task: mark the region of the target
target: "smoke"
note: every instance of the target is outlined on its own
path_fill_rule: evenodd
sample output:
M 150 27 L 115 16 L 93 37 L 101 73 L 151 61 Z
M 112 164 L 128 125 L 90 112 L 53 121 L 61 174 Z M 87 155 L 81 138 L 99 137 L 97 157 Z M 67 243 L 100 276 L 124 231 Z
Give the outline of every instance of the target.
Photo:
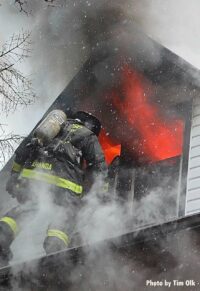
M 179 0 L 175 2 L 170 0 L 164 3 L 159 0 L 151 1 L 145 0 L 137 4 L 135 9 L 137 9 L 136 19 L 138 23 L 142 26 L 146 33 L 152 36 L 156 40 L 166 46 L 173 51 L 194 65 L 194 66 L 199 67 L 199 63 L 196 57 L 197 51 L 198 51 L 199 43 L 197 39 L 199 22 L 198 12 L 199 6 L 199 2 L 195 0 L 192 1 L 192 4 L 187 1 L 183 0 L 184 1 Z M 188 22 L 188 25 L 185 24 Z
M 34 48 L 33 60 L 31 64 L 32 69 L 36 76 L 35 87 L 41 99 L 49 104 L 71 79 L 90 55 L 95 51 L 101 54 L 107 53 L 108 57 L 104 62 L 99 64 L 95 71 L 95 75 L 104 85 L 110 81 L 113 72 L 116 74 L 118 64 L 114 56 L 120 51 L 129 54 L 132 59 L 139 60 L 136 65 L 140 68 L 150 67 L 158 65 L 161 59 L 160 50 L 154 46 L 152 42 L 146 42 L 137 30 L 138 23 L 143 31 L 154 38 L 160 43 L 166 46 L 192 63 L 196 66 L 199 66 L 196 60 L 198 49 L 198 42 L 196 37 L 199 24 L 198 10 L 199 6 L 198 1 L 194 1 L 192 6 L 186 1 L 169 1 L 163 4 L 161 1 L 132 1 L 128 0 L 124 1 L 85 1 L 60 1 L 55 1 L 53 7 L 48 6 L 44 1 L 28 1 L 28 9 L 31 13 L 28 18 L 32 20 L 32 25 Z M 190 25 L 184 26 L 188 19 L 193 19 Z
M 164 202 L 166 208 L 175 203 L 174 190 L 175 187 L 171 187 L 171 192 L 163 193 L 163 189 L 159 188 L 149 192 L 148 195 L 132 205 L 129 203 L 122 205 L 120 201 L 114 199 L 102 200 L 100 188 L 103 184 L 98 179 L 88 194 L 83 200 L 83 207 L 78 214 L 76 227 L 74 231 L 74 235 L 78 233 L 79 239 L 74 246 L 84 245 L 85 259 L 84 264 L 74 268 L 69 262 L 68 268 L 73 269 L 73 272 L 68 274 L 68 279 L 72 285 L 71 290 L 76 290 L 76 287 L 80 280 L 86 277 L 80 277 L 76 274 L 83 274 L 89 278 L 83 281 L 82 290 L 88 290 L 88 285 L 99 290 L 122 290 L 128 290 L 139 282 L 144 283 L 144 278 L 147 271 L 146 268 L 141 272 L 139 263 L 133 261 L 132 258 L 127 258 L 125 263 L 122 253 L 114 252 L 107 240 L 114 238 L 131 231 L 150 225 L 161 223 L 170 218 L 174 213 L 167 210 L 162 213 L 163 207 L 163 195 L 168 195 Z M 21 206 L 22 214 L 19 223 L 21 231 L 19 235 L 12 244 L 12 249 L 14 256 L 10 263 L 13 270 L 13 274 L 12 287 L 16 290 L 20 289 L 20 280 L 17 279 L 20 271 L 27 275 L 32 276 L 33 285 L 38 283 L 34 281 L 34 277 L 38 272 L 39 269 L 38 262 L 33 260 L 44 256 L 43 243 L 48 225 L 55 216 L 62 222 L 66 220 L 66 213 L 67 209 L 64 209 L 54 203 L 52 190 L 47 186 L 41 184 L 38 192 L 38 184 L 32 183 L 27 191 L 32 198 L 32 200 Z M 19 263 L 31 261 L 34 261 L 23 270 L 20 269 Z M 170 183 L 165 178 L 163 182 L 165 187 Z M 62 264 L 60 270 L 60 274 L 63 274 Z M 109 193 L 109 197 L 113 197 L 113 193 Z M 72 220 L 65 223 L 74 223 Z M 117 275 L 120 270 L 120 277 Z M 98 262 L 95 261 L 98 257 Z M 59 274 L 59 267 L 57 271 Z
M 23 204 L 21 204 L 18 211 L 17 222 L 19 225 L 20 233 L 14 241 L 12 245 L 13 258 L 11 264 L 18 262 L 21 262 L 33 259 L 37 257 L 45 254 L 42 246 L 46 233 L 52 214 L 56 215 L 63 216 L 62 209 L 58 211 L 57 207 L 53 202 L 51 190 L 47 183 L 47 185 L 40 184 L 40 189 L 38 189 L 38 184 L 31 183 L 26 190 L 26 195 L 30 198 Z M 22 244 L 24 247 L 22 248 Z
M 95 69 L 95 76 L 100 84 L 106 87 L 111 82 L 117 82 L 113 75 L 118 69 L 116 62 L 118 58 L 118 51 L 128 52 L 134 58 L 142 58 L 143 62 L 136 64 L 143 69 L 147 66 L 157 66 L 161 59 L 160 50 L 154 50 L 153 42 L 147 45 L 140 37 L 132 22 L 134 19 L 148 34 L 198 66 L 197 60 L 198 38 L 193 36 L 194 28 L 199 26 L 199 20 L 198 9 L 194 9 L 188 1 L 168 1 L 167 3 L 151 1 L 100 1 L 55 1 L 52 7 L 41 1 L 29 1 L 27 9 L 31 12 L 27 18 L 22 14 L 16 17 L 17 10 L 9 6 L 9 12 L 13 16 L 12 21 L 22 17 L 25 25 L 29 22 L 32 30 L 33 52 L 29 65 L 29 69 L 33 77 L 35 89 L 39 98 L 39 102 L 35 108 L 35 122 L 76 73 L 87 59 L 94 51 L 100 54 L 108 54 L 106 61 L 98 64 Z M 163 188 L 152 191 L 140 201 L 136 202 L 133 208 L 133 220 L 127 221 L 127 209 L 129 205 L 122 206 L 116 201 L 106 204 L 100 203 L 96 194 L 96 189 L 85 198 L 86 204 L 79 215 L 80 219 L 77 227 L 81 232 L 81 239 L 84 244 L 92 244 L 128 231 L 141 226 L 160 223 L 173 216 L 170 212 L 174 191 L 168 193 L 166 205 L 170 205 L 163 213 L 159 210 L 163 208 Z M 56 207 L 48 197 L 49 189 L 41 189 L 39 199 L 39 207 L 33 217 L 29 216 L 22 224 L 24 231 L 12 247 L 15 254 L 12 262 L 27 260 L 43 254 L 41 246 L 45 233 L 46 223 L 46 217 L 58 211 Z M 107 244 L 105 248 L 101 251 L 103 255 L 95 268 L 91 269 L 91 285 L 96 287 L 96 290 L 101 290 L 99 286 L 101 277 L 95 279 L 95 274 L 105 267 L 108 278 L 102 289 L 117 290 L 130 290 L 133 286 L 134 278 L 143 276 L 136 270 L 130 281 L 127 274 L 128 262 L 125 267 L 121 267 L 119 258 L 110 252 Z M 44 228 L 39 239 L 40 247 L 32 241 L 41 221 Z M 88 253 L 88 261 L 94 266 L 95 253 Z M 130 38 L 134 43 L 136 49 L 132 53 L 129 44 Z M 21 128 L 28 117 L 24 117 L 20 123 Z M 71 280 L 75 283 L 76 279 L 74 271 Z M 200 3 L 196 1 L 192 3 L 198 8 Z M 26 246 L 21 250 L 21 246 L 26 240 Z M 118 279 L 119 268 L 121 275 Z M 107 283 L 110 279 L 112 286 Z M 195 28 L 195 35 L 199 31 Z M 143 49 L 138 49 L 141 44 Z M 189 22 L 188 18 L 194 20 Z M 33 111 L 31 107 L 29 114 Z
M 35 106 L 29 109 L 17 112 L 15 116 L 19 121 L 17 126 L 12 116 L 7 119 L 9 123 L 8 131 L 15 131 L 24 134 L 28 133 L 49 106 L 77 72 L 90 55 L 95 51 L 99 51 L 100 55 L 107 51 L 109 57 L 95 68 L 95 75 L 99 82 L 105 86 L 111 82 L 117 82 L 117 77 L 113 80 L 113 76 L 121 65 L 116 64 L 116 56 L 118 51 L 128 52 L 132 58 L 142 60 L 137 64 L 142 70 L 146 66 L 156 66 L 160 60 L 160 51 L 154 47 L 153 43 L 146 43 L 138 33 L 135 24 L 140 26 L 148 34 L 198 67 L 198 36 L 199 19 L 198 14 L 199 2 L 194 0 L 192 5 L 187 1 L 168 1 L 164 4 L 160 1 L 132 1 L 128 0 L 124 1 L 71 1 L 57 0 L 51 4 L 44 1 L 25 1 L 24 8 L 28 13 L 19 12 L 18 6 L 4 1 L 1 7 L 2 18 L 1 40 L 5 40 L 8 35 L 18 31 L 23 27 L 30 29 L 32 33 L 32 57 L 23 69 L 31 75 L 38 100 Z M 179 96 L 175 87 L 171 86 L 168 95 L 164 89 L 162 101 L 176 98 L 180 100 L 184 96 Z M 129 44 L 130 39 L 134 46 L 134 50 Z M 184 99 L 189 98 L 186 92 Z M 188 19 L 193 19 L 188 24 Z
M 98 187 L 94 186 L 90 193 L 86 195 L 84 202 L 84 206 L 78 215 L 77 226 L 76 225 L 77 230 L 81 236 L 81 238 L 83 245 L 92 244 L 106 239 L 113 238 L 132 231 L 149 226 L 163 223 L 171 219 L 176 216 L 176 202 L 177 197 L 176 195 L 177 187 L 175 182 L 173 183 L 170 178 L 165 178 L 161 177 L 162 181 L 161 185 L 147 192 L 146 196 L 142 197 L 138 200 L 134 200 L 129 199 L 128 201 L 122 202 L 119 197 L 114 197 L 111 191 L 108 195 L 105 203 L 103 199 Z M 100 183 L 97 180 L 97 185 Z M 130 190 L 134 192 L 134 189 Z

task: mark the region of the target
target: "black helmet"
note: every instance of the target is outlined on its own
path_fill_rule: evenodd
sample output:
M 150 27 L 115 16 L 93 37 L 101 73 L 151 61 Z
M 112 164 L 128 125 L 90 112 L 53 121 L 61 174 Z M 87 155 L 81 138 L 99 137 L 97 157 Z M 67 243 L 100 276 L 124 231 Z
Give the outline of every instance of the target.
M 79 111 L 75 113 L 74 118 L 79 120 L 89 129 L 98 136 L 100 132 L 101 128 L 101 124 L 99 120 L 94 116 L 90 113 L 82 111 Z

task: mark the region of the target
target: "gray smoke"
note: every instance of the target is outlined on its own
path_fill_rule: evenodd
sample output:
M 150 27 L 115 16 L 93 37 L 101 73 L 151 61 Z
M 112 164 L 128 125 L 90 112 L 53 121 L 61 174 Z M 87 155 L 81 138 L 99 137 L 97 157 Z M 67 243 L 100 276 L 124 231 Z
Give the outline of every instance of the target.
M 104 83 L 110 79 L 110 75 L 117 65 L 113 57 L 118 51 L 129 53 L 132 58 L 140 58 L 139 68 L 144 69 L 144 66 L 156 66 L 159 62 L 161 57 L 159 49 L 155 49 L 154 44 L 145 42 L 137 31 L 136 25 L 138 25 L 150 36 L 185 58 L 196 66 L 198 66 L 198 61 L 196 61 L 198 46 L 198 42 L 195 36 L 199 24 L 198 11 L 199 5 L 198 1 L 193 1 L 192 5 L 186 1 L 169 1 L 163 4 L 163 1 L 132 1 L 128 0 L 124 1 L 74 1 L 66 1 L 58 0 L 53 2 L 53 6 L 49 6 L 43 1 L 28 1 L 27 10 L 31 13 L 28 18 L 32 20 L 34 47 L 33 61 L 31 65 L 36 74 L 36 87 L 42 99 L 47 98 L 51 98 L 52 93 L 56 95 L 60 92 L 79 69 L 86 60 L 94 51 L 105 52 L 109 52 L 109 58 L 106 62 L 112 69 L 106 71 L 103 63 L 96 71 L 96 76 Z M 186 28 L 185 24 L 188 19 L 194 19 Z
M 23 114 L 16 113 L 21 126 L 19 131 L 29 116 L 33 114 L 27 130 L 23 129 L 23 134 L 28 133 L 49 106 L 79 70 L 82 65 L 93 52 L 98 50 L 101 54 L 107 50 L 109 57 L 105 62 L 101 63 L 96 67 L 95 74 L 100 83 L 106 85 L 113 81 L 113 73 L 117 76 L 118 65 L 115 56 L 119 50 L 130 53 L 133 58 L 139 57 L 143 61 L 136 64 L 142 69 L 146 66 L 156 66 L 160 60 L 160 49 L 155 49 L 153 43 L 147 45 L 138 34 L 135 23 L 142 28 L 142 30 L 155 39 L 180 55 L 198 67 L 198 34 L 199 19 L 198 14 L 199 2 L 193 0 L 192 5 L 187 1 L 168 1 L 164 3 L 160 1 L 148 1 L 144 0 L 138 1 L 92 1 L 70 1 L 58 0 L 51 3 L 35 0 L 37 1 L 26 1 L 24 8 L 29 14 L 19 12 L 18 6 L 4 1 L 1 7 L 2 16 L 0 21 L 7 24 L 0 32 L 4 39 L 10 34 L 24 27 L 32 30 L 32 57 L 24 69 L 30 73 L 34 83 L 35 90 L 39 98 L 34 108 L 27 111 L 23 110 Z M 183 99 L 187 99 L 188 94 L 179 96 L 175 87 L 170 84 L 170 93 L 161 92 L 162 100 Z M 13 128 L 17 131 L 15 123 L 11 117 L 9 119 L 10 125 L 8 130 Z M 134 43 L 134 49 L 129 45 L 130 41 Z M 189 18 L 193 20 L 186 26 Z M 199 79 L 198 73 L 194 78 Z M 7 19 L 12 19 L 8 24 Z M 184 92 L 184 87 L 180 92 Z
M 199 17 L 198 13 L 199 1 L 193 1 L 193 9 L 188 1 L 166 1 L 134 1 L 55 1 L 50 7 L 44 1 L 28 1 L 29 16 L 24 15 L 15 8 L 8 6 L 13 23 L 21 16 L 25 24 L 29 23 L 33 40 L 33 53 L 30 62 L 30 70 L 33 75 L 35 89 L 39 98 L 39 105 L 35 111 L 40 111 L 39 107 L 44 103 L 42 111 L 46 109 L 76 73 L 91 54 L 95 51 L 102 53 L 109 52 L 109 58 L 105 64 L 101 63 L 96 67 L 95 74 L 100 83 L 109 84 L 113 77 L 110 77 L 116 69 L 115 64 L 116 60 L 113 56 L 120 50 L 130 53 L 129 40 L 135 39 L 135 47 L 139 57 L 145 58 L 145 62 L 139 64 L 144 70 L 144 66 L 158 66 L 160 59 L 160 51 L 156 49 L 155 54 L 153 44 L 146 46 L 137 33 L 133 34 L 135 27 L 132 21 L 135 20 L 147 33 L 192 62 L 197 65 L 196 59 L 198 43 L 192 36 L 193 24 L 199 28 Z M 94 243 L 130 230 L 130 226 L 124 211 L 116 202 L 104 205 L 99 202 L 94 192 L 86 198 L 87 204 L 80 214 L 81 222 L 78 227 L 83 230 L 82 239 L 84 243 Z M 126 268 L 132 268 L 131 263 L 122 268 L 120 266 L 120 258 L 113 258 L 106 244 L 104 255 L 91 274 L 91 285 L 100 290 L 99 286 L 101 277 L 95 279 L 95 274 L 105 266 L 108 277 L 112 282 L 113 290 L 130 290 L 133 286 L 134 278 L 128 279 Z M 131 228 L 139 227 L 149 222 L 154 224 L 159 223 L 174 215 L 167 212 L 161 213 L 163 189 L 158 189 L 140 201 L 135 203 L 134 210 L 134 223 Z M 24 233 L 13 248 L 19 246 L 27 239 L 27 245 L 17 257 L 17 251 L 15 259 L 17 261 L 30 259 L 42 253 L 41 244 L 39 249 L 26 238 L 30 238 L 30 227 L 29 220 L 23 223 Z M 36 215 L 31 221 L 33 225 L 31 231 L 35 231 L 40 221 L 44 219 L 46 212 L 56 211 L 46 196 L 44 201 L 42 201 Z M 132 267 L 136 277 L 143 277 L 137 270 L 137 267 Z M 112 290 L 108 282 L 101 288 Z M 89 254 L 88 261 L 93 262 L 94 254 Z M 74 271 L 71 280 L 75 282 L 76 278 Z M 185 23 L 189 23 L 188 19 L 192 19 L 191 24 L 186 27 Z M 110 68 L 105 72 L 104 68 L 108 63 Z M 142 49 L 138 51 L 138 43 L 142 44 Z M 116 275 L 120 268 L 120 278 Z M 168 193 L 169 201 L 172 193 Z M 93 222 L 87 226 L 88 221 Z M 194 51 L 190 50 L 193 45 Z M 45 234 L 43 230 L 41 237 Z
M 121 205 L 118 200 L 104 203 L 99 198 L 99 181 L 97 181 L 91 191 L 85 198 L 85 205 L 80 212 L 78 216 L 75 232 L 79 234 L 81 240 L 77 246 L 84 245 L 84 252 L 85 256 L 84 263 L 75 267 L 70 265 L 67 267 L 74 270 L 66 276 L 72 285 L 69 290 L 76 290 L 77 286 L 82 279 L 82 290 L 88 290 L 89 287 L 95 290 L 131 290 L 139 281 L 143 287 L 145 283 L 144 279 L 148 270 L 148 266 L 141 271 L 141 266 L 131 258 L 123 259 L 123 253 L 114 252 L 110 247 L 109 239 L 115 238 L 128 232 L 147 226 L 162 223 L 175 214 L 167 212 L 162 213 L 163 207 L 163 189 L 158 189 L 151 192 L 139 202 L 135 202 L 131 213 L 129 204 Z M 23 271 L 25 275 L 37 274 L 38 268 L 37 260 L 30 264 L 25 269 L 21 270 L 17 264 L 39 258 L 45 254 L 42 246 L 46 233 L 47 226 L 53 216 L 58 214 L 61 222 L 65 216 L 51 199 L 48 187 L 39 190 L 32 188 L 26 190 L 36 194 L 37 200 L 36 208 L 33 203 L 24 205 L 27 211 L 20 222 L 21 232 L 12 245 L 12 249 L 14 256 L 11 262 L 13 270 L 13 278 L 12 287 L 16 290 L 20 289 L 20 282 L 17 278 L 19 272 Z M 165 208 L 174 203 L 174 188 L 171 193 L 165 193 L 169 195 L 165 201 Z M 63 274 L 62 266 L 59 274 Z

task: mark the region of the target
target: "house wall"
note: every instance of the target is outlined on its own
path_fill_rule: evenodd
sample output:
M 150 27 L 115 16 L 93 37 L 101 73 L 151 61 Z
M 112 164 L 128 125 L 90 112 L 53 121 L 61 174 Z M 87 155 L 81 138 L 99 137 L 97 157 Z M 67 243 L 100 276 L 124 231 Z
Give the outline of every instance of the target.
M 188 168 L 187 185 L 186 198 L 185 211 L 185 215 L 191 215 L 200 212 L 200 99 L 199 97 L 195 97 L 193 101 L 192 110 L 192 124 L 190 138 L 190 144 Z

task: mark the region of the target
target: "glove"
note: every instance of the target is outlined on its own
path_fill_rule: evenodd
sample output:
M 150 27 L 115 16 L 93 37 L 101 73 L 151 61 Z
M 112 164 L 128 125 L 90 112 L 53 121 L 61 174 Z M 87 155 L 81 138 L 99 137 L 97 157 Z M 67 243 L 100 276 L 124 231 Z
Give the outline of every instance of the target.
M 14 194 L 19 191 L 19 182 L 18 177 L 19 179 L 19 173 L 12 173 L 12 174 L 8 180 L 6 186 L 6 191 L 13 197 L 17 196 Z
M 26 147 L 32 149 L 30 150 L 35 150 L 36 148 L 44 146 L 43 145 L 43 144 L 41 140 L 37 138 L 32 138 L 30 143 L 27 144 Z
M 24 204 L 29 198 L 27 195 L 27 183 L 25 180 L 21 179 L 19 179 L 19 174 L 17 173 L 13 173 L 15 174 L 12 174 L 8 181 L 6 187 L 6 191 L 13 197 L 11 198 L 16 198 L 17 200 L 20 204 Z

